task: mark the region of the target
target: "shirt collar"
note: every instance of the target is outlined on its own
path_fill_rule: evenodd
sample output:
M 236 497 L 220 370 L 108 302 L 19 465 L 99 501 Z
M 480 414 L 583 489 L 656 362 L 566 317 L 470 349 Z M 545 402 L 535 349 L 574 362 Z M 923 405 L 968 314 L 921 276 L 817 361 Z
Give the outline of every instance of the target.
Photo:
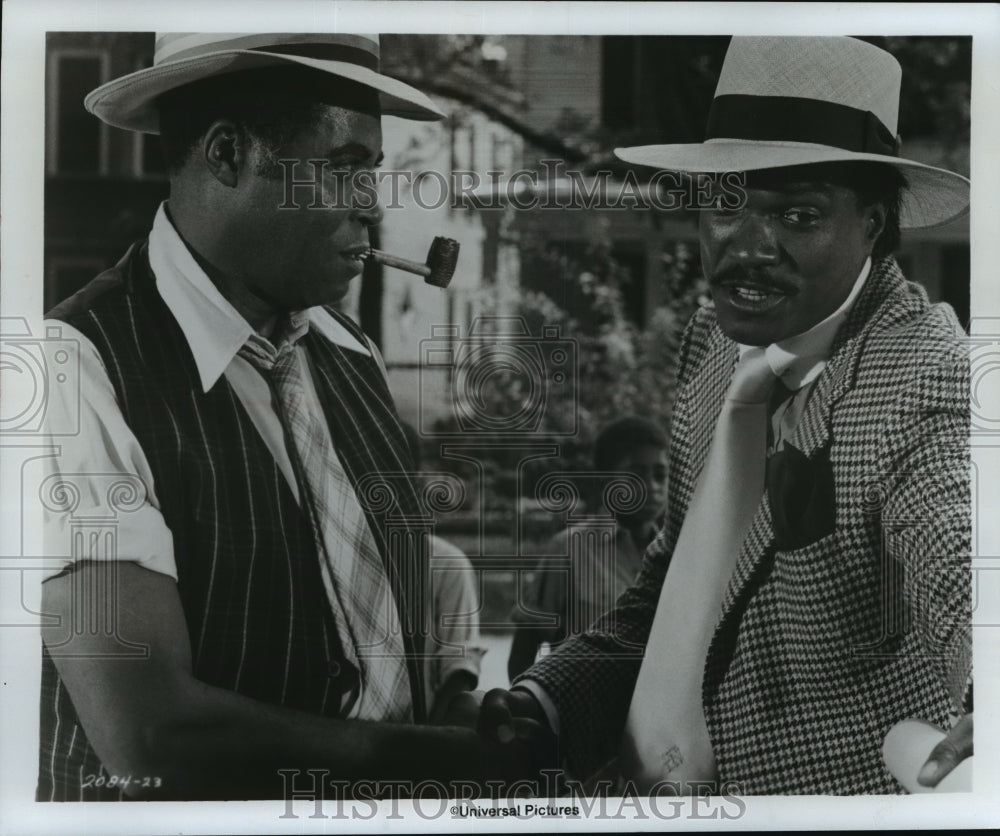
M 825 366 L 837 331 L 849 313 L 860 293 L 871 270 L 870 256 L 865 262 L 848 296 L 838 308 L 826 318 L 803 333 L 769 345 L 765 349 L 765 355 L 772 370 L 789 390 L 795 391 L 812 382 L 819 376 Z M 752 347 L 739 344 L 740 356 Z
M 163 202 L 158 209 L 149 238 L 148 253 L 158 292 L 179 325 L 194 357 L 204 392 L 211 389 L 253 332 L 251 326 L 223 296 L 198 264 L 169 219 Z M 342 347 L 370 356 L 370 351 L 320 306 L 289 313 L 289 328 L 286 338 L 294 342 L 313 327 L 330 341 Z

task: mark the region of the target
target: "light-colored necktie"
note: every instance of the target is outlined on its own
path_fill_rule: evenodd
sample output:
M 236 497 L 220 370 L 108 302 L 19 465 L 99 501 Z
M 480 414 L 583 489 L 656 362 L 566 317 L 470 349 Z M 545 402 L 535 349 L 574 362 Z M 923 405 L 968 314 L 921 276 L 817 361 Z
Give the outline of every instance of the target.
M 634 781 L 639 792 L 648 792 L 658 781 L 679 782 L 681 795 L 696 791 L 685 782 L 716 780 L 716 766 L 702 706 L 702 684 L 707 651 L 721 612 L 721 602 L 741 548 L 763 494 L 767 436 L 767 402 L 776 380 L 762 348 L 751 348 L 740 358 L 718 419 L 708 455 L 683 522 L 661 592 L 629 712 L 622 743 L 620 766 L 623 777 Z
M 260 371 L 271 387 L 284 429 L 300 490 L 301 506 L 310 519 L 322 571 L 333 590 L 331 609 L 344 654 L 361 675 L 360 698 L 349 715 L 360 719 L 398 721 L 412 720 L 412 704 L 405 655 L 392 593 L 371 531 L 353 487 L 331 443 L 324 417 L 308 407 L 302 365 L 291 342 L 284 342 L 280 349 L 254 333 L 239 353 Z

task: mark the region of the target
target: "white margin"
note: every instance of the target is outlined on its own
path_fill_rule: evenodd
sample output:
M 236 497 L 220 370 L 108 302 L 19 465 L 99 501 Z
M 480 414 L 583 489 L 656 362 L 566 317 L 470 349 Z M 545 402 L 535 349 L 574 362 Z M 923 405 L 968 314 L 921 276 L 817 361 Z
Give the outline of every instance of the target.
M 9 0 L 3 3 L 2 84 L 2 155 L 0 209 L 0 316 L 25 316 L 37 332 L 42 311 L 45 32 L 118 30 L 299 31 L 326 29 L 412 33 L 593 34 L 734 34 L 972 35 L 974 39 L 972 101 L 972 314 L 1000 318 L 1000 239 L 998 217 L 1000 170 L 995 144 L 1000 131 L 1000 8 L 996 4 L 709 3 L 439 2 L 300 0 L 218 0 L 155 2 L 144 0 Z M 38 637 L 28 629 L 0 629 L 0 833 L 261 833 L 529 831 L 686 830 L 734 829 L 986 827 L 1000 823 L 999 760 L 996 756 L 1000 629 L 980 628 L 975 635 L 976 686 L 978 710 L 975 794 L 964 796 L 939 796 L 835 798 L 793 797 L 748 798 L 746 815 L 733 821 L 682 819 L 545 820 L 423 819 L 400 801 L 396 819 L 388 806 L 370 820 L 309 819 L 307 810 L 297 819 L 280 819 L 281 802 L 227 802 L 116 804 L 35 804 L 37 741 Z M 0 450 L 0 555 L 17 554 L 19 521 L 14 519 L 7 447 Z M 1000 474 L 993 465 L 980 508 L 1000 508 Z M 1000 555 L 1000 523 L 989 523 L 991 553 Z

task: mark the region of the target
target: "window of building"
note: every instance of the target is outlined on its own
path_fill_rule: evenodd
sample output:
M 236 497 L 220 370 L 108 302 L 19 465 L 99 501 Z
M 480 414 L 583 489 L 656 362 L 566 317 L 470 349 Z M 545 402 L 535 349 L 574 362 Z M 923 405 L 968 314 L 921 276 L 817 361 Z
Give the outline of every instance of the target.
M 700 142 L 703 138 L 709 109 L 729 40 L 728 36 L 609 36 L 602 38 L 601 109 L 602 126 L 608 130 L 622 134 L 635 144 Z
M 87 256 L 54 256 L 47 260 L 46 296 L 43 307 L 48 310 L 80 289 L 108 267 L 106 263 L 101 257 Z
M 630 36 L 607 36 L 602 39 L 602 123 L 607 129 L 620 131 L 633 129 L 637 120 L 636 82 L 638 56 L 637 49 L 637 39 Z
M 490 157 L 490 169 L 505 172 L 508 176 L 514 170 L 516 151 L 514 140 L 509 136 L 504 136 L 495 132 L 490 135 L 491 142 Z
M 136 131 L 133 135 L 133 172 L 136 177 L 161 179 L 166 177 L 166 166 L 160 142 L 157 136 Z M 151 56 L 144 56 L 135 63 L 134 71 L 139 71 L 151 67 Z
M 108 155 L 106 126 L 85 110 L 83 100 L 89 92 L 107 80 L 109 69 L 109 56 L 107 51 L 98 49 L 56 49 L 50 54 L 47 97 L 49 102 L 48 159 L 48 173 L 53 174 L 103 174 L 107 172 Z

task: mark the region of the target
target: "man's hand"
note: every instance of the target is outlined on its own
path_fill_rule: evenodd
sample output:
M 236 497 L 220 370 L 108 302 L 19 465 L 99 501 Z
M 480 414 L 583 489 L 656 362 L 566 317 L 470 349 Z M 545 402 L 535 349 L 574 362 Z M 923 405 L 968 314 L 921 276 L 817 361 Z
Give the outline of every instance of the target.
M 544 733 L 553 735 L 544 712 L 536 699 L 526 690 L 507 690 L 497 688 L 486 693 L 482 700 L 477 726 L 477 730 L 482 737 L 504 744 L 508 743 L 516 738 L 529 739 Z
M 430 720 L 434 725 L 443 725 L 458 726 L 475 730 L 478 725 L 480 708 L 484 697 L 485 692 L 481 690 L 470 690 L 457 693 L 448 703 L 445 709 L 439 713 L 432 714 Z
M 438 721 L 442 724 L 470 728 L 477 730 L 480 741 L 481 775 L 484 780 L 514 781 L 524 779 L 537 779 L 542 770 L 555 768 L 558 764 L 557 740 L 540 705 L 528 691 L 494 689 L 486 693 L 482 691 L 466 691 L 455 695 L 443 717 Z
M 942 779 L 950 773 L 963 760 L 973 755 L 973 716 L 970 712 L 962 718 L 932 750 L 928 759 L 921 769 L 917 779 L 920 784 L 927 787 L 936 787 Z
M 429 715 L 429 722 L 433 725 L 460 725 L 473 728 L 475 724 L 474 719 L 471 723 L 461 722 L 453 722 L 448 719 L 453 713 L 452 706 L 457 696 L 474 691 L 477 683 L 477 677 L 467 670 L 455 670 L 446 679 L 433 697 L 433 707 Z
M 483 743 L 484 772 L 488 778 L 511 780 L 537 778 L 544 769 L 552 769 L 558 766 L 557 738 L 550 727 L 541 706 L 529 692 L 521 690 L 492 689 L 482 699 L 476 728 Z
M 108 586 L 108 563 L 87 562 L 42 584 L 43 611 L 59 617 L 41 631 L 88 738 L 108 774 L 145 775 L 161 778 L 154 787 L 142 788 L 137 780 L 122 788 L 128 796 L 153 800 L 278 799 L 287 792 L 281 769 L 323 769 L 333 779 L 371 778 L 450 781 L 475 774 L 484 765 L 483 743 L 472 728 L 446 728 L 334 718 L 260 701 L 194 677 L 186 618 L 175 580 L 127 560 L 113 565 L 115 585 Z M 96 618 L 92 609 L 79 609 L 82 605 L 114 607 L 118 631 L 72 630 L 79 618 Z M 146 658 L 123 658 L 121 652 L 123 639 L 149 649 Z M 107 600 L 81 599 L 77 590 L 111 589 L 116 597 Z

